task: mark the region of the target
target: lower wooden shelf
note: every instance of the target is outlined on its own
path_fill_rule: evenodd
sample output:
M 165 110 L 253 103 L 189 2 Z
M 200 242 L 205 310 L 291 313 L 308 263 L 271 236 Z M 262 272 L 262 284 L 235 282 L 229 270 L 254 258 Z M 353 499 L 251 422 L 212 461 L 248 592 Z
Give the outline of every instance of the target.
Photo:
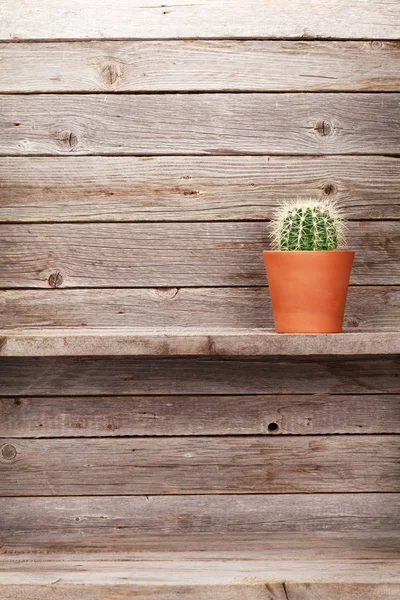
M 108 356 L 236 356 L 242 357 L 279 355 L 376 355 L 400 353 L 400 332 L 357 332 L 334 334 L 278 334 L 270 330 L 256 329 L 231 329 L 153 328 L 127 328 L 69 328 L 0 330 L 0 356 L 91 356 L 95 355 Z
M 133 598 L 140 600 L 320 600 L 396 600 L 400 597 L 400 562 L 394 550 L 384 551 L 380 548 L 365 550 L 368 540 L 346 540 L 339 548 L 337 542 L 314 538 L 307 544 L 301 539 L 295 537 L 283 543 L 276 539 L 263 550 L 256 543 L 256 550 L 238 551 L 207 551 L 206 547 L 196 552 L 89 552 L 0 555 L 0 600 L 74 600 L 78 598 L 84 600 L 127 600 Z

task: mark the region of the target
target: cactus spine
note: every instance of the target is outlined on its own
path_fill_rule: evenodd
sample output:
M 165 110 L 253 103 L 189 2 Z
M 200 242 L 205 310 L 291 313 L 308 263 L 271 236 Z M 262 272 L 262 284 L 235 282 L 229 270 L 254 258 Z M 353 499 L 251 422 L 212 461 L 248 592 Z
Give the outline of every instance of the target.
M 285 202 L 277 211 L 271 225 L 273 234 L 273 246 L 277 249 L 284 251 L 304 251 L 335 250 L 343 240 L 343 221 L 340 211 L 334 202 L 326 200 L 307 199 Z

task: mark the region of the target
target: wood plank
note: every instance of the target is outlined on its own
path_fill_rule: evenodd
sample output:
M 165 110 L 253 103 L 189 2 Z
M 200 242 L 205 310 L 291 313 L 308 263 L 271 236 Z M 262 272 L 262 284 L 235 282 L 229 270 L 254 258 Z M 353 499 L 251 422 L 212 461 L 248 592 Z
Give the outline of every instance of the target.
M 167 328 L 91 328 L 64 328 L 13 330 L 0 330 L 0 356 L 13 357 L 70 356 L 174 356 L 208 357 L 235 356 L 251 357 L 262 356 L 371 355 L 387 355 L 400 354 L 400 332 L 354 332 L 331 334 L 293 334 L 289 336 L 280 335 L 270 330 L 253 329 Z
M 154 496 L 72 497 L 64 498 L 48 497 L 0 499 L 3 551 L 42 549 L 93 549 L 127 549 L 139 552 L 146 550 L 159 553 L 169 547 L 169 551 L 176 551 L 183 548 L 204 551 L 208 548 L 217 548 L 232 552 L 241 551 L 241 536 L 247 536 L 247 550 L 253 548 L 259 557 L 267 558 L 272 544 L 278 534 L 297 535 L 311 534 L 315 544 L 319 544 L 319 533 L 325 537 L 333 531 L 344 540 L 341 552 L 343 557 L 351 556 L 351 547 L 356 548 L 355 556 L 364 557 L 369 542 L 357 543 L 348 539 L 349 533 L 353 538 L 365 533 L 369 538 L 386 536 L 386 545 L 390 548 L 393 534 L 399 531 L 400 494 L 308 494 L 235 496 L 231 495 L 196 496 Z M 235 546 L 233 534 L 239 544 Z M 280 545 L 281 559 L 284 554 Z M 398 558 L 398 537 L 396 542 Z
M 267 286 L 262 250 L 269 248 L 269 231 L 265 222 L 244 223 L 170 223 L 167 228 L 163 223 L 23 224 L 4 224 L 0 226 L 0 288 L 92 287 L 229 286 Z M 348 224 L 348 247 L 357 250 L 350 283 L 358 285 L 400 284 L 400 222 L 360 222 Z
M 166 600 L 229 600 L 286 600 L 282 585 L 276 582 L 266 585 L 237 584 L 229 585 L 204 585 L 200 587 L 196 585 L 144 585 L 129 584 L 91 585 L 86 584 L 72 585 L 60 583 L 60 577 L 56 576 L 49 585 L 42 583 L 37 585 L 27 584 L 12 584 L 0 585 L 0 600 L 55 600 L 76 600 L 79 596 L 79 600 L 97 600 L 101 599 L 114 600 L 132 600 L 132 596 L 137 600 L 156 600 L 161 598 Z M 400 590 L 400 586 L 396 584 L 378 585 L 371 584 L 361 589 L 365 594 L 365 588 L 376 594 L 376 590 L 382 587 L 385 593 Z M 395 596 L 390 595 L 383 597 L 387 600 L 396 600 Z M 371 596 L 364 596 L 359 600 L 369 600 Z M 376 595 L 372 600 L 381 599 Z M 57 580 L 57 586 L 51 585 Z M 345 584 L 340 587 L 349 588 Z M 152 563 L 151 568 L 156 566 Z M 57 575 L 61 574 L 57 570 Z
M 69 439 L 26 439 L 4 438 L 0 440 L 0 496 L 43 496 L 110 495 L 176 494 L 267 493 L 271 494 L 298 493 L 400 492 L 400 437 L 392 435 L 378 436 L 352 436 L 274 437 L 251 436 L 231 437 L 193 437 Z
M 329 561 L 333 559 L 384 560 L 399 560 L 400 536 L 398 531 L 391 532 L 374 530 L 371 534 L 365 531 L 341 531 L 269 531 L 268 535 L 253 533 L 226 533 L 215 535 L 211 533 L 187 533 L 183 536 L 178 533 L 163 535 L 148 535 L 133 539 L 133 545 L 129 546 L 128 538 L 121 538 L 122 543 L 118 547 L 92 546 L 78 544 L 77 548 L 71 549 L 62 544 L 58 546 L 46 546 L 42 544 L 36 548 L 30 548 L 28 544 L 5 544 L 1 547 L 0 562 L 5 563 L 14 559 L 34 561 L 43 559 L 68 561 L 72 558 L 81 561 L 92 558 L 105 560 L 119 560 L 123 561 L 143 559 L 160 560 L 171 560 L 175 559 L 190 560 L 200 555 L 205 560 L 272 560 L 276 561 L 289 560 L 303 560 L 312 561 L 316 559 Z M 137 497 L 125 497 L 128 503 Z M 371 498 L 371 494 L 363 494 L 364 498 Z M 67 505 L 72 499 L 64 498 Z M 150 501 L 160 496 L 150 496 Z M 349 499 L 351 495 L 347 494 L 345 498 Z
M 395 394 L 365 395 L 300 395 L 240 395 L 218 396 L 209 395 L 155 396 L 104 396 L 0 398 L 0 436 L 19 438 L 122 436 L 205 435 L 262 434 L 273 435 L 356 434 L 400 433 L 400 396 Z
M 14 584 L 4 586 L 0 585 L 0 600 L 33 600 L 76 600 L 77 596 L 82 600 L 97 600 L 101 598 L 115 598 L 116 593 L 119 600 L 131 600 L 133 593 L 136 600 L 147 600 L 163 598 L 163 600 L 178 600 L 182 598 L 189 600 L 263 600 L 319 600 L 323 598 L 331 600 L 398 600 L 400 592 L 400 583 L 388 583 L 384 581 L 388 573 L 398 566 L 396 563 L 380 564 L 382 583 L 350 583 L 331 584 L 327 583 L 287 584 L 278 583 L 271 578 L 276 578 L 276 571 L 272 571 L 270 584 L 264 577 L 264 583 L 242 585 L 235 583 L 231 585 L 205 585 L 201 587 L 195 585 L 175 586 L 169 584 L 167 587 L 162 586 L 116 585 L 107 586 L 99 585 L 91 585 L 67 586 L 62 584 L 52 585 L 24 585 Z M 352 562 L 351 566 L 363 575 L 370 572 L 370 565 L 364 565 L 360 572 L 360 564 Z M 248 574 L 249 579 L 255 574 L 250 570 Z M 288 564 L 288 568 L 299 565 Z M 319 565 L 323 571 L 325 565 Z M 203 567 L 200 562 L 199 568 Z M 309 567 L 305 564 L 304 569 Z
M 61 94 L 27 95 L 0 95 L 0 154 L 6 155 L 119 154 L 141 155 L 200 154 L 400 154 L 400 93 L 327 94 L 314 93 L 306 94 L 221 94 L 116 95 L 112 94 L 78 95 Z
M 400 356 L 386 357 L 310 357 L 254 359 L 192 359 L 188 358 L 74 357 L 2 358 L 0 362 L 0 387 L 2 395 L 22 396 L 87 395 L 119 395 L 223 394 L 363 394 L 400 393 L 399 371 L 400 367 Z
M 49 290 L 0 290 L 0 329 L 24 329 L 62 327 L 131 327 L 138 323 L 143 327 L 188 327 L 273 328 L 273 317 L 268 293 L 263 287 L 245 288 L 172 288 L 105 289 L 66 289 L 59 293 Z M 400 286 L 350 286 L 344 320 L 344 331 L 395 331 L 400 321 Z
M 83 586 L 116 585 L 126 589 L 126 586 L 139 587 L 139 593 L 149 586 L 150 592 L 149 598 L 153 597 L 152 588 L 162 594 L 163 589 L 180 589 L 184 591 L 186 586 L 202 588 L 212 586 L 248 586 L 251 590 L 253 586 L 263 587 L 264 595 L 257 597 L 266 600 L 286 600 L 283 583 L 290 584 L 296 589 L 296 584 L 312 583 L 361 584 L 361 589 L 366 589 L 366 583 L 377 585 L 381 583 L 394 584 L 400 590 L 400 577 L 398 573 L 399 561 L 364 561 L 356 558 L 352 560 L 344 560 L 339 557 L 335 560 L 317 560 L 312 562 L 300 559 L 293 561 L 253 560 L 208 560 L 199 555 L 184 560 L 178 555 L 167 555 L 166 559 L 155 560 L 145 555 L 142 559 L 113 560 L 84 555 L 78 558 L 60 559 L 56 556 L 48 558 L 40 555 L 36 558 L 20 556 L 6 558 L 1 567 L 2 584 L 15 585 L 40 585 L 53 586 L 57 580 L 56 588 L 66 586 L 75 586 L 77 592 Z
M 306 583 L 300 584 L 295 584 L 287 583 L 286 588 L 287 600 L 320 600 L 322 597 L 330 600 L 396 600 L 400 594 L 400 588 L 398 584 L 384 583 L 375 585 L 373 584 L 360 583 L 347 585 L 339 584 L 311 584 Z
M 289 197 L 305 197 L 334 198 L 345 211 L 346 216 L 351 219 L 400 219 L 400 160 L 394 157 L 372 156 L 316 156 L 166 157 L 70 157 L 0 157 L 0 222 L 103 221 L 193 221 L 260 220 L 270 219 L 276 206 Z
M 294 38 L 356 38 L 395 39 L 399 37 L 399 8 L 397 4 L 383 0 L 369 0 L 367 6 L 364 0 L 355 0 L 350 4 L 335 0 L 328 3 L 318 0 L 311 4 L 302 0 L 294 0 L 289 4 L 274 0 L 267 3 L 260 0 L 249 0 L 245 3 L 239 3 L 234 0 L 222 0 L 216 4 L 214 0 L 205 0 L 200 4 L 185 0 L 178 3 L 174 0 L 166 0 L 162 5 L 146 0 L 105 0 L 100 7 L 96 0 L 84 0 L 72 3 L 67 11 L 61 0 L 43 0 L 40 11 L 32 11 L 29 2 L 21 0 L 17 5 L 10 0 L 2 0 L 0 16 L 0 40 L 35 39 L 137 38 L 141 39 L 168 38 L 229 38 L 234 37 L 279 38 L 283 37 Z
M 248 41 L 177 40 L 173 41 L 149 41 L 37 43 L 1 44 L 2 68 L 0 72 L 0 93 L 22 92 L 175 91 L 398 91 L 400 87 L 399 65 L 400 61 L 400 46 L 398 42 Z

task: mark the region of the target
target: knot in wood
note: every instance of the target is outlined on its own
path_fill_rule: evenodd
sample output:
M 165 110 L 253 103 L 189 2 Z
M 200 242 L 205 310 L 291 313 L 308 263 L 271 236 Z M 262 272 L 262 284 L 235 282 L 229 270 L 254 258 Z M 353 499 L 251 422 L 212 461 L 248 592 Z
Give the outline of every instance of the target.
M 102 80 L 106 85 L 114 85 L 117 81 L 122 75 L 122 67 L 120 63 L 114 60 L 111 60 L 101 67 L 101 71 L 100 72 Z
M 61 286 L 63 282 L 63 278 L 61 273 L 60 272 L 56 272 L 49 275 L 48 282 L 49 286 L 53 288 L 56 288 Z
M 12 445 L 10 444 L 6 444 L 1 447 L 1 454 L 4 460 L 12 460 L 16 457 L 17 453 L 17 452 L 16 448 Z
M 56 132 L 55 138 L 63 148 L 65 148 L 69 150 L 73 150 L 78 144 L 78 136 L 74 132 L 67 130 L 61 130 Z
M 369 42 L 369 44 L 370 48 L 374 50 L 378 50 L 382 48 L 383 48 L 384 45 L 383 42 L 374 40 L 374 41 Z
M 331 135 L 333 128 L 331 124 L 327 121 L 323 120 L 317 122 L 314 129 L 315 129 L 317 133 L 323 137 L 330 135 Z
M 324 187 L 322 188 L 325 195 L 334 195 L 337 191 L 337 186 L 332 182 L 328 182 L 322 186 Z

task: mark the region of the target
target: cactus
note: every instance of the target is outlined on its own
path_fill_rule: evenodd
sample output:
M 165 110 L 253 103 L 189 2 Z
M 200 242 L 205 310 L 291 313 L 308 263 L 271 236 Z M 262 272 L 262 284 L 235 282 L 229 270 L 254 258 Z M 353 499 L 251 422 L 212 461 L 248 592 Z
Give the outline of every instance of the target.
M 326 200 L 309 199 L 285 202 L 277 211 L 271 225 L 273 237 L 273 247 L 283 251 L 302 251 L 335 250 L 343 240 L 343 219 L 340 211 L 334 202 Z

